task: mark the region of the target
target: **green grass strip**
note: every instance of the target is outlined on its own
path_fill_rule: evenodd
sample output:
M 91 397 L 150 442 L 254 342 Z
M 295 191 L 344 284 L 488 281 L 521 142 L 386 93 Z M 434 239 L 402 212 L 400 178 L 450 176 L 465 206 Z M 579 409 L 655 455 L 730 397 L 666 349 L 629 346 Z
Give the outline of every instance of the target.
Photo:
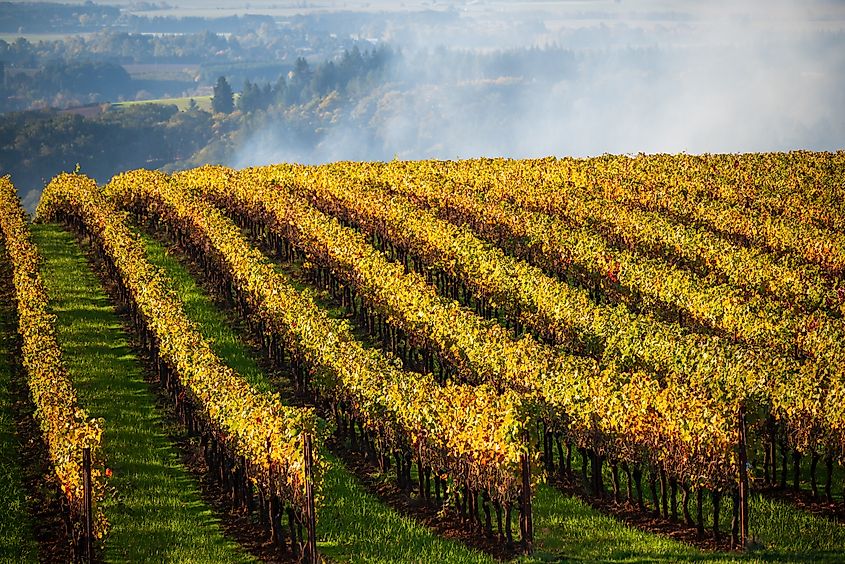
M 838 562 L 845 562 L 845 526 L 835 520 L 816 516 L 791 504 L 771 499 L 755 494 L 750 499 L 750 519 L 751 533 L 762 547 L 758 552 L 751 555 L 765 561 Z
M 83 253 L 72 235 L 55 225 L 35 225 L 33 229 L 33 238 L 44 258 L 42 272 L 54 312 L 58 316 L 57 329 L 59 342 L 82 404 L 92 416 L 105 418 L 104 450 L 107 462 L 114 474 L 110 482 L 115 494 L 106 499 L 105 510 L 112 527 L 105 549 L 105 560 L 117 562 L 248 562 L 252 560 L 238 544 L 222 535 L 218 520 L 200 496 L 198 484 L 180 462 L 178 452 L 168 437 L 168 428 L 156 405 L 156 398 L 144 379 L 142 365 L 131 349 L 126 332 Z
M 567 496 L 550 486 L 540 485 L 536 490 L 533 507 L 536 543 L 536 554 L 528 562 L 553 560 L 555 556 L 560 558 L 591 561 L 624 562 L 660 561 L 664 562 L 697 561 L 713 557 L 686 544 L 626 526 L 614 518 L 597 511 L 578 499 Z
M 751 499 L 752 534 L 758 546 L 748 552 L 727 554 L 700 552 L 679 543 L 636 530 L 622 527 L 615 520 L 587 508 L 579 501 L 565 498 L 548 486 L 540 486 L 535 499 L 535 532 L 541 547 L 536 556 L 542 560 L 542 553 L 566 554 L 565 559 L 612 562 L 673 561 L 723 562 L 732 561 L 763 562 L 845 562 L 845 526 L 827 518 L 814 516 L 790 504 L 764 498 L 756 493 Z
M 12 394 L 10 389 L 15 360 L 15 342 L 17 330 L 16 317 L 12 285 L 10 264 L 4 259 L 0 267 L 0 284 L 5 284 L 0 290 L 0 561 L 37 562 L 37 545 L 33 536 L 23 480 L 23 471 L 20 465 L 20 441 L 15 432 L 13 406 L 16 399 Z M 0 243 L 0 258 L 5 254 Z

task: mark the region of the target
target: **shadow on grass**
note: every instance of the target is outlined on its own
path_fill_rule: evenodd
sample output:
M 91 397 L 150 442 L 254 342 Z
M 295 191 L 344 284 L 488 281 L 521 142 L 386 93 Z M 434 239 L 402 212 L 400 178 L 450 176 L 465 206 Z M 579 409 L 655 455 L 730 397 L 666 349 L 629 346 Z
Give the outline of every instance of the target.
M 14 402 L 18 400 L 12 390 L 12 381 L 15 362 L 17 325 L 11 267 L 4 249 L 0 240 L 0 324 L 0 561 L 7 561 L 33 562 L 37 561 L 38 548 L 33 533 L 24 480 L 24 471 L 20 462 L 21 448 L 20 439 L 16 432 L 14 418 Z

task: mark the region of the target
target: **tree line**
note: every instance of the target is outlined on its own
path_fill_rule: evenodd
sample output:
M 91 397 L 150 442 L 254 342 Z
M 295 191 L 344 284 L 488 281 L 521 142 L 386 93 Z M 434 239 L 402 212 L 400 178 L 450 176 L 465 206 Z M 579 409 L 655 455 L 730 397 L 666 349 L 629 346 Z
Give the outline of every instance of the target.
M 236 109 L 245 114 L 268 109 L 300 104 L 337 92 L 342 98 L 351 98 L 368 91 L 383 81 L 396 54 L 391 48 L 386 46 L 363 52 L 355 47 L 336 60 L 330 60 L 313 67 L 301 56 L 296 61 L 293 69 L 287 76 L 281 75 L 275 83 L 266 82 L 261 84 L 247 80 L 235 103 L 233 89 L 225 77 L 219 77 L 213 91 L 212 106 L 214 112 L 228 114 Z

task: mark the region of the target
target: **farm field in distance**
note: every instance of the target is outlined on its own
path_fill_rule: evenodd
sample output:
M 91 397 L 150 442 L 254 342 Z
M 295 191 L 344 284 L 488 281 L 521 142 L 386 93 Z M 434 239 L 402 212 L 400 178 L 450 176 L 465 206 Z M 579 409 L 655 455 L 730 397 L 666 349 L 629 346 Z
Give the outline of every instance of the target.
M 165 98 L 161 99 L 151 100 L 120 102 L 110 105 L 114 108 L 121 108 L 143 104 L 175 105 L 181 112 L 189 109 L 191 99 L 197 104 L 197 108 L 201 109 L 205 111 L 209 111 L 211 107 L 211 96 L 197 96 L 195 97 Z
M 845 152 L 613 155 L 590 158 L 352 161 L 318 165 L 279 164 L 240 169 L 209 165 L 169 174 L 148 170 L 125 171 L 101 185 L 81 173 L 62 173 L 47 184 L 33 216 L 24 211 L 8 176 L 0 180 L 0 370 L 0 415 L 4 476 L 0 484 L 0 559 L 130 561 L 166 559 L 197 562 L 543 562 L 556 561 L 837 562 L 845 559 L 845 377 Z

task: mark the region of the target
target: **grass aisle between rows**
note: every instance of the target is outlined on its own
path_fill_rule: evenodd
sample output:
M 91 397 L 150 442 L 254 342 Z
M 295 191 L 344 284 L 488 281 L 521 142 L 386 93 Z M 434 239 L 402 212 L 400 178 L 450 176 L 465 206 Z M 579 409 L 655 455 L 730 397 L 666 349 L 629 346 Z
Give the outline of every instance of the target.
M 327 476 L 318 530 L 318 543 L 321 553 L 331 558 L 346 561 L 389 562 L 447 562 L 490 561 L 487 556 L 470 551 L 461 544 L 439 538 L 414 520 L 400 515 L 365 492 L 357 480 L 346 471 L 338 460 L 330 456 L 331 468 Z M 528 562 L 556 561 L 560 559 L 621 561 L 697 561 L 713 558 L 685 544 L 630 528 L 547 486 L 541 486 L 535 499 L 534 512 L 537 541 L 536 554 L 518 560 Z M 144 236 L 150 260 L 165 270 L 173 281 L 191 319 L 198 323 L 204 336 L 213 341 L 215 350 L 228 365 L 250 378 L 253 384 L 262 388 L 268 385 L 266 377 L 258 367 L 255 359 L 232 329 L 229 320 L 215 305 L 204 289 L 200 288 L 187 269 L 157 241 Z
M 0 276 L 0 561 L 37 562 L 37 545 L 33 535 L 27 504 L 22 469 L 19 464 L 20 460 L 20 440 L 15 432 L 13 405 L 16 399 L 10 390 L 15 361 L 15 344 L 17 329 L 14 293 L 11 277 L 11 265 L 5 258 L 5 252 L 0 244 L 0 256 L 2 260 Z
M 218 520 L 200 496 L 198 484 L 180 462 L 178 452 L 168 437 L 168 428 L 156 405 L 156 398 L 144 378 L 141 362 L 131 349 L 126 331 L 74 237 L 56 225 L 35 225 L 33 229 L 33 238 L 44 258 L 42 271 L 53 311 L 58 317 L 57 327 L 58 339 L 82 404 L 91 416 L 105 418 L 104 451 L 107 463 L 114 473 L 110 483 L 115 492 L 105 501 L 105 510 L 112 527 L 105 548 L 105 560 L 110 561 L 247 562 L 253 560 L 237 544 L 222 535 Z

